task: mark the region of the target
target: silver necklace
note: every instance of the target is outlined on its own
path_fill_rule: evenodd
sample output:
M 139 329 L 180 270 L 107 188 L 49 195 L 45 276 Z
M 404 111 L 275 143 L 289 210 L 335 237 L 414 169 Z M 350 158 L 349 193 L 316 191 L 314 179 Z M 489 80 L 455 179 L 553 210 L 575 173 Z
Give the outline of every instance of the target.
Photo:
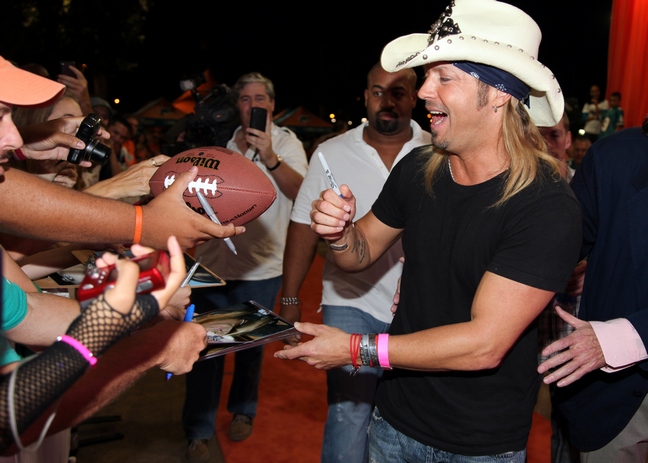
M 457 183 L 454 177 L 451 165 L 450 158 L 448 158 L 448 162 L 447 160 L 449 170 L 452 180 L 456 183 Z M 506 167 L 503 171 L 509 170 L 508 169 L 508 167 Z M 498 175 L 500 174 L 495 174 Z
M 456 184 L 456 181 L 453 175 L 453 172 L 451 167 L 450 158 L 448 158 L 448 163 L 449 171 L 452 179 Z

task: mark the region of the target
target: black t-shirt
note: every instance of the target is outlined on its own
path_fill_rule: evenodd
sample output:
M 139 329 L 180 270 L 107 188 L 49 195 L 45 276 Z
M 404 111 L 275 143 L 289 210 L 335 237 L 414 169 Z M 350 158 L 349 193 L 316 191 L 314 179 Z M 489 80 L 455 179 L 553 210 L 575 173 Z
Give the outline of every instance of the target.
M 568 183 L 552 179 L 547 170 L 541 171 L 536 181 L 499 207 L 492 207 L 500 196 L 505 173 L 475 186 L 462 186 L 455 183 L 446 170 L 436 175 L 433 198 L 425 191 L 423 167 L 428 155 L 422 155 L 423 148 L 417 148 L 395 166 L 372 209 L 376 217 L 388 226 L 404 230 L 402 241 L 405 254 L 399 307 L 391 325 L 390 334 L 397 335 L 470 320 L 472 301 L 481 278 L 487 271 L 530 286 L 556 292 L 564 289 L 577 262 L 581 238 L 580 209 Z M 533 324 L 520 338 L 497 369 L 482 371 L 417 372 L 397 369 L 386 372 L 379 386 L 376 403 L 382 415 L 395 429 L 428 446 L 463 455 L 489 455 L 525 449 L 541 379 L 536 371 L 538 346 L 537 332 Z

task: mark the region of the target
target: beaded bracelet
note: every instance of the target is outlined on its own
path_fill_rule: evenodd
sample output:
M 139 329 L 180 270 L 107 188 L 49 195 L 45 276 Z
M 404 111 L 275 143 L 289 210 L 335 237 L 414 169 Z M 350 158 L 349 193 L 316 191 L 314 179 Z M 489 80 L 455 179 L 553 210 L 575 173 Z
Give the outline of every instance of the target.
M 391 370 L 392 368 L 389 361 L 388 350 L 388 344 L 389 334 L 384 333 L 377 336 L 377 352 L 379 363 L 382 369 L 387 370 Z
M 279 300 L 280 305 L 300 305 L 301 303 L 300 299 L 297 297 L 283 297 Z
M 67 335 L 57 337 L 57 341 L 64 342 L 66 343 L 78 351 L 88 362 L 90 366 L 94 366 L 97 362 L 97 359 L 87 347 L 77 340 Z

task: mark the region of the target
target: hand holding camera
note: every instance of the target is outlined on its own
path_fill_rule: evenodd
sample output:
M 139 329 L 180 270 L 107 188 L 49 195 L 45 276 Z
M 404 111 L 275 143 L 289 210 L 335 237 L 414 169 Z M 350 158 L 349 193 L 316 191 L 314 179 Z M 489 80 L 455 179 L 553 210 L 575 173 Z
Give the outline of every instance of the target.
M 104 165 L 108 162 L 111 152 L 111 148 L 101 143 L 98 133 L 101 128 L 101 120 L 96 114 L 92 113 L 83 119 L 75 136 L 83 141 L 86 146 L 82 149 L 70 149 L 67 159 L 70 163 L 81 164 L 81 162 L 86 161 L 97 164 Z
M 157 250 L 151 253 L 133 257 L 130 261 L 138 265 L 138 279 L 136 289 L 136 294 L 147 294 L 155 290 L 165 288 L 165 279 L 169 273 L 169 258 L 166 252 Z M 93 299 L 102 294 L 109 289 L 114 288 L 119 272 L 116 263 L 100 267 L 98 266 L 92 266 L 87 269 L 84 278 L 77 291 L 77 298 L 83 309 Z
M 22 152 L 29 159 L 39 159 L 43 160 L 52 159 L 68 160 L 70 148 L 85 151 L 84 144 L 86 140 L 81 140 L 75 136 L 86 118 L 80 116 L 78 117 L 64 117 L 26 126 L 20 127 L 19 131 L 23 140 Z M 106 139 L 111 138 L 108 132 L 99 128 L 95 135 L 97 138 Z M 91 167 L 93 162 L 81 160 L 79 164 L 83 167 Z
M 132 245 L 131 251 L 134 256 L 132 259 L 120 258 L 116 254 L 106 253 L 100 258 L 96 260 L 96 268 L 89 268 L 77 291 L 77 299 L 84 309 L 93 299 L 101 294 L 105 294 L 105 298 L 113 308 L 125 314 L 129 313 L 134 303 L 136 294 L 152 294 L 157 300 L 160 308 L 164 308 L 180 286 L 186 274 L 186 267 L 183 253 L 175 237 L 171 236 L 167 243 L 169 253 L 161 250 L 155 250 L 139 245 Z

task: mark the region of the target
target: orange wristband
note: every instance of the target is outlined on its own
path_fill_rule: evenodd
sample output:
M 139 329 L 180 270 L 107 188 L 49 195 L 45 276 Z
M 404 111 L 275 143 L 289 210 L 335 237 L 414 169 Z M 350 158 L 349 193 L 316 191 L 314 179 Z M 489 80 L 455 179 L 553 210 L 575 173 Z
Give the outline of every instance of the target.
M 133 244 L 139 244 L 141 240 L 142 234 L 142 225 L 143 213 L 142 206 L 138 205 L 135 205 L 135 229 L 134 233 Z

